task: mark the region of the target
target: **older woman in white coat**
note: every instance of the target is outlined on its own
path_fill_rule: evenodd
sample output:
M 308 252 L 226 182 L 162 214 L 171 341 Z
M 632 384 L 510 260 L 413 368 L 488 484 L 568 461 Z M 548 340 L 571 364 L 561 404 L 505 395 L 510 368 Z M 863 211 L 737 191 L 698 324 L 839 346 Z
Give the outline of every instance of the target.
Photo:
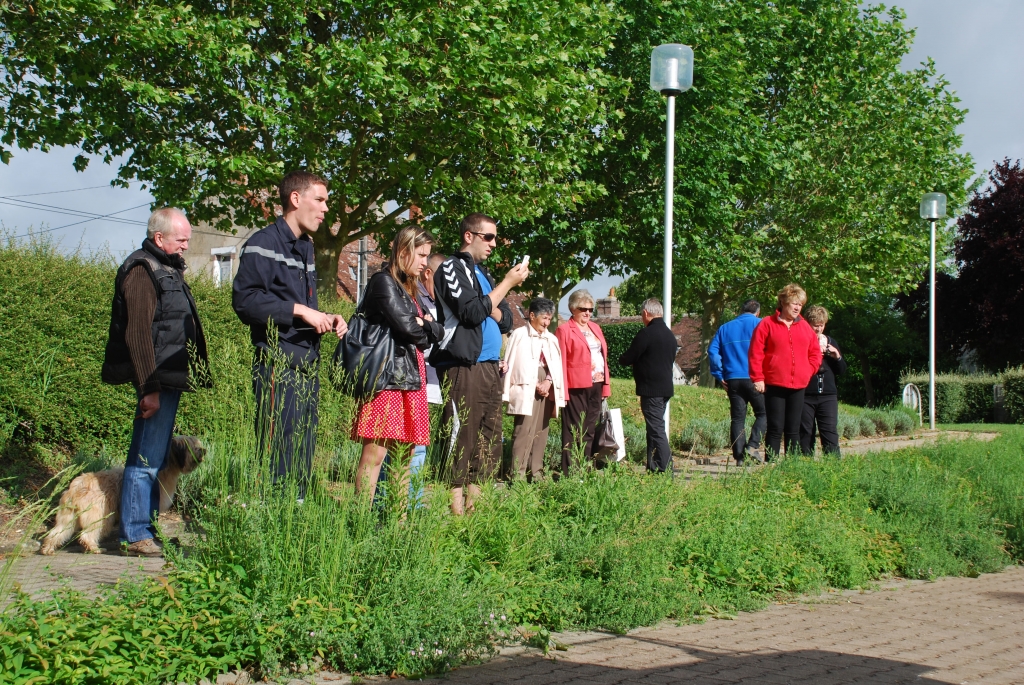
M 565 405 L 564 377 L 558 340 L 547 329 L 555 312 L 555 302 L 544 298 L 532 299 L 529 309 L 529 324 L 513 331 L 506 346 L 504 361 L 508 366 L 504 379 L 503 401 L 508 402 L 508 413 L 515 416 L 512 448 L 517 476 L 524 479 L 529 469 L 530 480 L 535 481 L 543 477 L 544 455 L 548 437 L 550 418 L 558 416 L 558 410 Z

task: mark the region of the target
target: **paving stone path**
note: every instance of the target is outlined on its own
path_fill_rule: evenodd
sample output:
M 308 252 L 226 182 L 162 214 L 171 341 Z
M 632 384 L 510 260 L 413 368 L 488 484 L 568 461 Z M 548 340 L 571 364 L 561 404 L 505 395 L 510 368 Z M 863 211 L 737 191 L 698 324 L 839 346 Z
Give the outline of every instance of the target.
M 676 683 L 717 685 L 731 683 L 834 685 L 853 683 L 932 683 L 1008 685 L 1024 683 L 1024 568 L 1014 566 L 1001 573 L 986 574 L 978 578 L 944 578 L 934 582 L 906 581 L 884 585 L 878 591 L 832 593 L 737 616 L 735 620 L 713 620 L 703 625 L 666 625 L 634 631 L 624 636 L 593 632 L 562 634 L 556 637 L 570 648 L 552 652 L 546 657 L 536 649 L 510 648 L 485 664 L 459 669 L 445 676 L 450 682 L 480 685 L 609 685 L 647 683 L 654 685 Z

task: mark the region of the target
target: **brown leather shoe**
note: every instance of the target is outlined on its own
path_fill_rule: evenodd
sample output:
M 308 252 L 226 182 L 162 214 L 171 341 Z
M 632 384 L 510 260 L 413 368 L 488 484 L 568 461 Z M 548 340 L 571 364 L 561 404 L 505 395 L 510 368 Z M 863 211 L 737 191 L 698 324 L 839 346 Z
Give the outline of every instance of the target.
M 122 553 L 124 556 L 141 557 L 157 557 L 163 555 L 162 547 L 155 542 L 153 538 L 147 538 L 122 547 Z

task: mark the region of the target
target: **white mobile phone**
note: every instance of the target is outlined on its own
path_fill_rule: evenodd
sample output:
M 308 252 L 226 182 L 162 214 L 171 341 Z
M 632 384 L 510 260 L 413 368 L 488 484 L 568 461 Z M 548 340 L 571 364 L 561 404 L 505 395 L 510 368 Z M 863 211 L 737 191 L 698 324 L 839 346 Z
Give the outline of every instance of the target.
M 530 259 L 530 255 L 525 255 L 523 260 L 522 265 L 528 267 Z

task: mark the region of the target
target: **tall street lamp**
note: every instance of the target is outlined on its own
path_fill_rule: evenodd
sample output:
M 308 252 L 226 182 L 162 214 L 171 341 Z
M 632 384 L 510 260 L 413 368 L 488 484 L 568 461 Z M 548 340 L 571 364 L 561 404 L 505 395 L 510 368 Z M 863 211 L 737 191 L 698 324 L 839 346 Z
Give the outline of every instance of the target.
M 665 198 L 664 239 L 664 267 L 663 300 L 665 323 L 671 328 L 671 311 L 673 228 L 674 145 L 675 121 L 675 97 L 691 88 L 693 75 L 693 51 L 690 46 L 672 43 L 660 45 L 653 49 L 651 57 L 650 88 L 667 96 Z
M 693 51 L 690 46 L 672 43 L 657 46 L 652 52 L 649 84 L 651 88 L 667 97 L 665 198 L 664 240 L 663 308 L 665 324 L 671 329 L 673 225 L 674 153 L 675 113 L 675 97 L 691 88 L 693 75 Z M 666 401 L 664 417 L 665 433 L 670 436 L 670 402 Z M 669 471 L 673 470 L 669 458 Z
M 945 194 L 934 192 L 924 194 L 920 203 L 919 212 L 921 218 L 930 221 L 930 295 L 929 318 L 929 412 L 930 430 L 935 430 L 936 402 L 936 386 L 935 382 L 936 370 L 936 270 L 936 220 L 946 217 L 946 209 L 947 199 Z

